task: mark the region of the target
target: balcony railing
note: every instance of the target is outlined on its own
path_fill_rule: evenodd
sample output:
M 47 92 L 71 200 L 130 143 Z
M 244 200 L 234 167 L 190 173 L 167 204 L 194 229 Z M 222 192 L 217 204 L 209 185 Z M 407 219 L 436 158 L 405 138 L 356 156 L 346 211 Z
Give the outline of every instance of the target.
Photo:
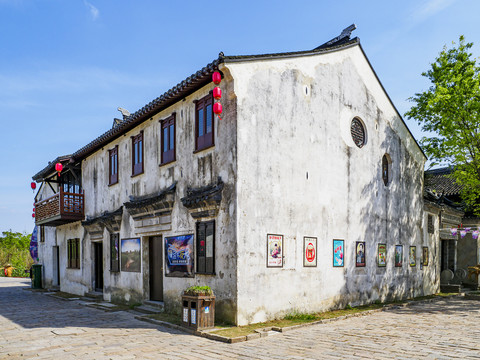
M 35 221 L 37 225 L 57 226 L 84 219 L 84 193 L 75 193 L 65 192 L 61 188 L 59 192 L 52 196 L 35 204 Z

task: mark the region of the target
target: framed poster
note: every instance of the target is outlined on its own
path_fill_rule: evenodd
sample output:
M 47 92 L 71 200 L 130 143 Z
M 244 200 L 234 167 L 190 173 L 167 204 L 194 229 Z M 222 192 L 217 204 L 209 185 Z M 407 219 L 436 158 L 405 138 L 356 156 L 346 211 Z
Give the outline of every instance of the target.
M 422 262 L 423 266 L 428 266 L 429 258 L 428 251 L 428 247 L 423 247 L 422 258 Z
M 410 266 L 413 267 L 417 266 L 416 265 L 416 246 L 410 246 L 409 257 Z
M 141 245 L 140 238 L 135 238 L 133 239 L 121 239 L 121 271 L 130 272 L 141 272 Z
M 365 267 L 365 242 L 361 242 L 357 241 L 355 250 L 356 252 L 355 256 L 356 260 L 356 267 Z
M 403 263 L 403 245 L 396 245 L 395 248 L 395 267 L 402 267 Z
M 165 237 L 165 257 L 166 261 L 165 272 L 165 276 L 170 277 L 194 277 L 194 237 L 193 233 L 188 235 Z
M 267 234 L 267 267 L 283 267 L 283 235 Z
M 303 252 L 304 254 L 303 259 L 303 263 L 304 267 L 316 267 L 317 265 L 317 238 L 313 237 L 304 237 L 304 243 Z
M 343 267 L 344 265 L 344 240 L 334 239 L 333 242 L 333 266 L 336 267 Z
M 377 255 L 377 259 L 378 267 L 386 267 L 386 244 L 383 244 L 379 243 L 378 246 Z

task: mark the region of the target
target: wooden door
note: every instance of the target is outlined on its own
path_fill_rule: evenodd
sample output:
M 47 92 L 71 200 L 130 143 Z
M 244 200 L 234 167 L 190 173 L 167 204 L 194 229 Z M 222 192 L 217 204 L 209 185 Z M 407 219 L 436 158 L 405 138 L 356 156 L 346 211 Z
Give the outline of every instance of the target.
M 150 300 L 157 301 L 163 301 L 163 263 L 162 240 L 162 236 L 158 236 L 154 237 L 149 237 L 149 272 L 150 294 Z
M 94 245 L 94 287 L 95 291 L 103 292 L 103 243 L 99 242 L 101 243 L 93 243 Z

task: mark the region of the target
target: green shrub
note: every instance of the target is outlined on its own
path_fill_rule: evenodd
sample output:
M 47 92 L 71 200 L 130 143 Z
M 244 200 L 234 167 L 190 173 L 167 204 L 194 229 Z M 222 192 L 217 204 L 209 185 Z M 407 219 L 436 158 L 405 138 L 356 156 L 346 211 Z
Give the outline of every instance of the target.
M 185 295 L 196 296 L 202 295 L 205 296 L 209 296 L 213 295 L 213 293 L 212 289 L 208 286 L 192 286 L 188 288 L 187 288 L 184 293 Z

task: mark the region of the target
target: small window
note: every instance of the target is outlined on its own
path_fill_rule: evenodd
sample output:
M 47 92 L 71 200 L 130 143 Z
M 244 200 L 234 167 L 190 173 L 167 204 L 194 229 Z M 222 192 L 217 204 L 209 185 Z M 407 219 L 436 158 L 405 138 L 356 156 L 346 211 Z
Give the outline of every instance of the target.
M 365 129 L 363 124 L 360 119 L 356 118 L 354 118 L 351 123 L 351 135 L 353 140 L 357 147 L 361 148 L 365 145 L 366 137 Z
M 197 223 L 197 273 L 206 274 L 214 274 L 215 272 L 214 266 L 215 254 L 215 221 L 210 221 L 208 222 L 201 222 Z
M 389 160 L 387 155 L 385 154 L 382 159 L 382 178 L 385 186 L 387 186 L 389 183 L 390 172 L 389 167 Z
M 176 130 L 175 125 L 176 115 L 174 112 L 170 117 L 162 121 L 161 122 L 161 164 L 164 164 L 172 162 L 176 160 L 175 146 Z
M 433 217 L 432 215 L 428 215 L 428 220 L 427 224 L 428 228 L 428 233 L 429 233 L 433 234 L 434 232 L 434 226 Z
M 118 233 L 116 234 L 110 234 L 110 271 L 113 272 L 119 272 L 120 270 L 120 262 L 119 241 L 119 235 Z
M 39 226 L 39 231 L 40 229 L 39 233 L 40 237 L 39 235 L 39 242 L 45 242 L 45 230 L 44 226 Z
M 137 135 L 132 137 L 132 176 L 134 176 L 143 173 L 144 169 L 143 152 L 144 154 L 143 147 L 143 130 Z
M 71 239 L 67 240 L 67 261 L 68 259 L 67 267 L 73 269 L 80 269 L 80 239 L 76 238 L 78 239 Z
M 109 185 L 112 185 L 118 183 L 118 144 L 117 146 L 111 150 L 109 150 Z
M 197 152 L 198 151 L 210 147 L 214 145 L 214 129 L 213 106 L 213 96 L 214 95 L 210 94 L 196 102 L 196 144 L 195 148 Z

